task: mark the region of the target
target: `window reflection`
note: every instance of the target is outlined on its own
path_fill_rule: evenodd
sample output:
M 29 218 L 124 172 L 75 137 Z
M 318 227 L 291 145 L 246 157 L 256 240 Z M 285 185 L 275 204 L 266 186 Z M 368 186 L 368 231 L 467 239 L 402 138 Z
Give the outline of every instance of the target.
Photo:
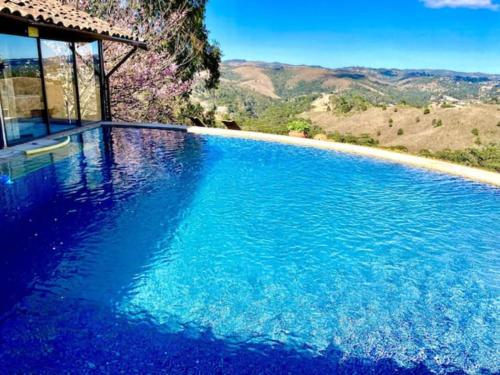
M 78 122 L 78 113 L 76 95 L 76 87 L 74 69 L 74 64 L 71 43 L 59 41 L 45 40 L 41 40 L 42 58 L 46 89 L 49 120 L 51 132 L 56 132 L 65 130 L 76 126 Z
M 90 43 L 76 43 L 76 54 L 77 70 L 81 117 L 82 121 L 97 121 L 101 120 L 101 107 L 100 84 L 100 63 L 98 45 L 97 41 Z
M 29 141 L 47 134 L 47 128 L 44 119 L 44 104 L 42 92 L 42 85 L 39 62 L 37 43 L 36 39 L 19 36 L 0 34 L 0 96 L 5 128 L 5 133 L 8 145 L 12 145 Z

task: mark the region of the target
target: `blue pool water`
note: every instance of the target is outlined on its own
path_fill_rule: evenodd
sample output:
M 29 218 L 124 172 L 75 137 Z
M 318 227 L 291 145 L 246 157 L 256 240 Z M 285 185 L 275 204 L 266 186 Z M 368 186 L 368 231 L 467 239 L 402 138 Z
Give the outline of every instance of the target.
M 0 173 L 13 183 L 0 183 L 0 373 L 152 373 L 227 374 L 430 373 L 499 373 L 500 189 L 398 165 L 332 152 L 270 143 L 190 135 L 178 132 L 129 129 L 97 130 L 74 137 L 71 147 L 56 153 L 0 165 Z

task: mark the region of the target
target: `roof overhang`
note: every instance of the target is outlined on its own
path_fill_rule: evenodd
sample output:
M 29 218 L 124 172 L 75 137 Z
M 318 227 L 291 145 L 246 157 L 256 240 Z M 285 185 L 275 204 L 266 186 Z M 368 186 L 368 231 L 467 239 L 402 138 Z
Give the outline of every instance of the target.
M 50 30 L 61 33 L 65 33 L 69 36 L 82 37 L 86 39 L 99 40 L 105 40 L 122 43 L 146 50 L 148 45 L 143 41 L 128 39 L 120 37 L 108 35 L 82 30 L 66 28 L 66 27 L 27 19 L 26 18 L 10 14 L 0 13 L 0 18 L 7 18 L 17 22 L 26 24 L 28 26 L 33 26 L 38 28 L 42 30 Z
M 56 0 L 0 0 L 0 19 L 8 19 L 12 22 L 29 26 L 36 27 L 48 34 L 63 36 L 67 39 L 70 38 L 76 39 L 81 38 L 89 40 L 107 40 L 126 44 L 143 49 L 147 49 L 146 43 L 138 38 L 130 32 L 121 28 L 112 26 L 107 22 L 82 11 L 76 9 L 68 5 L 64 5 Z

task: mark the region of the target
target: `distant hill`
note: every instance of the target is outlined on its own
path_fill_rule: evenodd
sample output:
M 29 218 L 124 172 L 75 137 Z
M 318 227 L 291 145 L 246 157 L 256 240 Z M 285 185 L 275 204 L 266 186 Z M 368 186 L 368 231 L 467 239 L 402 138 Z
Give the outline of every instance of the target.
M 217 119 L 229 118 L 235 120 L 244 128 L 250 130 L 286 134 L 289 121 L 295 118 L 309 119 L 317 132 L 333 135 L 336 140 L 395 148 L 415 153 L 444 152 L 459 150 L 488 148 L 489 168 L 500 170 L 500 75 L 423 69 L 419 70 L 381 69 L 354 67 L 331 69 L 318 66 L 299 66 L 279 63 L 253 62 L 242 60 L 231 60 L 223 63 L 220 88 L 209 92 L 198 87 L 193 94 L 194 101 L 202 105 L 206 112 L 214 113 Z
M 229 83 L 265 96 L 273 98 L 279 97 L 285 99 L 315 93 L 343 93 L 347 92 L 361 95 L 376 103 L 397 104 L 403 101 L 413 105 L 426 105 L 430 102 L 450 100 L 475 101 L 490 101 L 500 97 L 500 75 L 496 75 L 480 73 L 466 73 L 443 70 L 427 70 L 374 69 L 359 67 L 332 69 L 315 66 L 297 66 L 279 63 L 253 62 L 242 60 L 231 60 L 224 63 L 222 69 L 222 75 L 223 83 Z

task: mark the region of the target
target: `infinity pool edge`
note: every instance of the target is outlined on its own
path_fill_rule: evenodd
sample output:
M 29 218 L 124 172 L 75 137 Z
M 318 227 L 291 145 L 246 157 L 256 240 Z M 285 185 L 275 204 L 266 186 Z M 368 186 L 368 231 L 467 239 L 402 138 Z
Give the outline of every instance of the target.
M 500 187 L 500 173 L 492 172 L 476 168 L 464 166 L 435 159 L 426 158 L 418 156 L 375 148 L 350 144 L 304 138 L 299 138 L 282 135 L 244 131 L 238 131 L 215 128 L 187 127 L 187 132 L 195 134 L 221 136 L 235 138 L 251 139 L 255 140 L 281 143 L 299 146 L 316 148 L 335 151 L 369 157 L 390 161 L 406 165 L 443 173 L 461 177 L 466 179 L 488 184 L 496 187 Z
M 170 124 L 148 123 L 108 122 L 101 122 L 41 139 L 35 143 L 38 144 L 45 139 L 51 139 L 80 133 L 100 126 L 109 127 L 121 127 L 134 128 L 157 129 L 186 132 L 199 135 L 207 135 L 272 142 L 335 151 L 378 159 L 455 176 L 500 188 L 500 173 L 452 163 L 440 160 L 428 158 L 371 147 L 305 138 L 299 138 L 281 135 L 248 131 L 240 131 L 217 128 L 208 128 Z M 0 161 L 5 161 L 11 158 L 20 156 L 26 150 L 30 148 L 30 143 L 0 150 Z

